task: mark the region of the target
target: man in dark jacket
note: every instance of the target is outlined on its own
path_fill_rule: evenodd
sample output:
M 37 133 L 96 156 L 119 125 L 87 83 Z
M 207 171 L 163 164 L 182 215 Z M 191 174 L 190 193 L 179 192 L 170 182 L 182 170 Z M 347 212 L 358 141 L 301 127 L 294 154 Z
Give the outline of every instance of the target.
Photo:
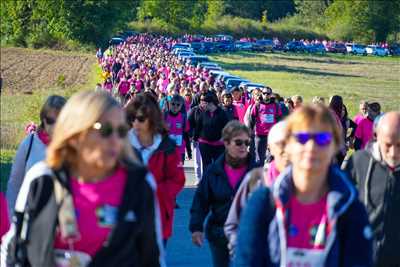
M 352 156 L 344 167 L 358 186 L 360 199 L 366 207 L 373 230 L 374 236 L 374 252 L 375 266 L 380 267 L 394 267 L 400 266 L 400 255 L 399 251 L 400 239 L 400 131 L 400 112 L 389 112 L 382 117 L 378 124 L 377 131 L 377 141 L 370 146 L 365 150 L 358 151 Z

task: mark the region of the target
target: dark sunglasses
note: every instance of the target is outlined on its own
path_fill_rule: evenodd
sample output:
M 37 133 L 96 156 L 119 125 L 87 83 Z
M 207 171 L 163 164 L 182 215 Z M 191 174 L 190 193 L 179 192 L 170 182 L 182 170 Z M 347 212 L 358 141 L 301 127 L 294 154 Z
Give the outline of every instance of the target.
M 135 121 L 136 120 L 141 123 L 145 122 L 147 118 L 148 117 L 146 117 L 142 115 L 143 116 L 132 116 L 131 122 L 134 123 Z
M 304 145 L 311 139 L 313 139 L 317 145 L 322 147 L 330 144 L 333 138 L 332 133 L 328 132 L 319 132 L 315 133 L 302 132 L 298 132 L 293 134 L 294 138 L 295 136 L 296 141 L 303 145 Z
M 235 145 L 240 147 L 241 146 L 244 144 L 246 147 L 250 146 L 250 140 L 246 140 L 236 139 L 232 141 L 236 144 Z
M 121 137 L 121 139 L 126 137 L 129 130 L 130 129 L 126 126 L 128 125 L 121 125 L 115 128 L 109 123 L 105 123 L 103 124 L 99 122 L 97 122 L 93 125 L 93 129 L 98 130 L 100 134 L 103 138 L 108 138 L 116 131 L 117 134 L 120 139 Z
M 47 125 L 51 125 L 55 124 L 56 120 L 56 119 L 48 117 L 45 117 L 44 120 L 45 121 Z
M 181 105 L 180 103 L 171 103 L 171 106 L 178 107 L 182 106 Z

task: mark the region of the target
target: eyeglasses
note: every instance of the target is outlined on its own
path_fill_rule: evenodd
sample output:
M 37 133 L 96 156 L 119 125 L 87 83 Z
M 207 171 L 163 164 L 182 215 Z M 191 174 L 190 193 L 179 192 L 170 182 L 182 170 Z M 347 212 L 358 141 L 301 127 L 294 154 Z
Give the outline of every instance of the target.
M 241 146 L 244 144 L 246 147 L 250 146 L 250 140 L 246 139 L 248 140 L 246 140 L 236 139 L 232 141 L 236 144 L 235 145 L 240 147 Z
M 103 123 L 97 122 L 93 125 L 93 129 L 98 130 L 100 134 L 103 138 L 108 138 L 116 131 L 117 134 L 120 139 L 121 137 L 121 139 L 126 137 L 129 129 L 126 125 L 121 125 L 115 128 L 109 123 Z
M 55 124 L 56 120 L 56 119 L 48 117 L 45 117 L 44 120 L 45 121 L 47 125 L 51 125 Z
M 171 103 L 171 106 L 178 107 L 182 106 L 181 105 L 180 103 Z
M 333 138 L 332 133 L 328 132 L 320 132 L 314 133 L 302 132 L 298 132 L 293 134 L 294 138 L 295 136 L 296 141 L 303 145 L 304 145 L 311 139 L 313 139 L 318 146 L 322 147 L 326 146 L 330 144 Z
M 142 115 L 140 116 L 132 116 L 131 122 L 134 123 L 135 121 L 136 120 L 141 123 L 145 122 L 147 118 L 147 117 Z

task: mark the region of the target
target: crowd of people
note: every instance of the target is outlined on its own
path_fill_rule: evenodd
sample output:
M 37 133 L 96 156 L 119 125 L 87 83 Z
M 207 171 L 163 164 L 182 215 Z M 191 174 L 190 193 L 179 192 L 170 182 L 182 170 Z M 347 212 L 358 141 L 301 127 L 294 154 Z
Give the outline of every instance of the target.
M 326 100 L 320 96 L 313 97 L 312 103 L 305 103 L 300 95 L 284 98 L 270 87 L 256 88 L 249 92 L 246 87 L 235 87 L 228 91 L 223 82 L 204 69 L 179 59 L 170 50 L 178 39 L 141 34 L 130 38 L 125 42 L 96 55 L 103 71 L 102 82 L 95 91 L 78 93 L 68 100 L 60 96 L 49 96 L 40 113 L 40 125 L 31 131 L 21 143 L 14 160 L 5 199 L 0 193 L 1 215 L 1 266 L 166 266 L 165 257 L 169 238 L 173 235 L 174 209 L 179 207 L 176 198 L 185 185 L 184 161 L 193 158 L 197 187 L 190 210 L 188 226 L 194 246 L 203 246 L 207 238 L 214 267 L 245 266 L 365 266 L 400 267 L 400 254 L 397 247 L 400 241 L 400 113 L 393 111 L 382 112 L 379 102 L 360 102 L 360 113 L 353 119 L 349 118 L 343 98 L 337 94 Z

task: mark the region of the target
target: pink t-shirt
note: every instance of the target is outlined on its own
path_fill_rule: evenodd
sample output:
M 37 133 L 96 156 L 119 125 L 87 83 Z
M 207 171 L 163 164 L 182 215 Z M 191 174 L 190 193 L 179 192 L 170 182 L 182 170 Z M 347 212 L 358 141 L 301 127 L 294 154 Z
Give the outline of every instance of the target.
M 325 246 L 326 237 L 329 230 L 327 226 L 327 194 L 321 198 L 317 203 L 305 204 L 299 202 L 296 196 L 292 196 L 289 201 L 288 206 L 290 213 L 290 223 L 287 234 L 288 247 L 302 248 L 307 249 L 323 249 Z M 319 230 L 322 234 L 317 237 L 317 233 Z
M 366 145 L 369 141 L 373 139 L 373 121 L 366 117 L 359 122 L 359 123 L 356 129 L 355 136 L 356 138 L 361 139 L 362 143 L 361 145 L 361 149 L 364 149 Z
M 187 121 L 184 124 L 183 120 L 183 116 L 181 112 L 178 115 L 174 116 L 168 113 L 167 118 L 166 116 L 166 121 L 169 131 L 169 137 L 174 140 L 181 154 L 185 154 L 185 142 L 183 138 L 183 133 L 189 131 L 189 125 Z M 185 129 L 182 128 L 185 127 Z
M 361 120 L 365 118 L 365 116 L 361 114 L 357 114 L 354 118 L 353 121 L 358 125 L 359 124 Z
M 114 174 L 99 182 L 93 183 L 88 183 L 80 182 L 75 178 L 71 178 L 71 186 L 78 227 L 81 238 L 73 244 L 75 250 L 87 253 L 91 256 L 94 256 L 98 250 L 102 247 L 113 227 L 117 221 L 118 208 L 121 203 L 127 177 L 126 170 L 122 168 L 118 168 Z M 68 243 L 61 239 L 59 230 L 57 229 L 54 247 L 58 249 L 69 249 Z
M 230 186 L 231 186 L 234 190 L 241 179 L 244 175 L 247 169 L 247 165 L 245 165 L 242 167 L 234 169 L 226 163 L 224 165 L 224 169 L 227 175 Z
M 243 104 L 243 101 L 233 101 L 233 104 L 232 102 L 236 115 L 237 113 L 238 118 L 241 123 L 244 123 L 244 118 L 246 111 L 248 107 L 248 105 L 247 103 Z
M 127 94 L 130 89 L 130 83 L 127 81 L 121 81 L 118 88 L 119 93 L 124 96 L 125 95 Z
M 9 219 L 8 208 L 7 204 L 6 199 L 2 192 L 0 192 L 0 245 L 1 243 L 1 239 L 4 234 L 9 230 L 10 224 Z
M 276 117 L 282 115 L 281 111 L 278 107 L 278 105 L 274 103 L 269 103 L 271 104 L 260 104 L 258 108 L 255 104 L 251 111 L 251 115 L 256 117 L 255 133 L 258 135 L 264 136 L 268 135 L 269 131 L 276 122 L 277 122 Z

